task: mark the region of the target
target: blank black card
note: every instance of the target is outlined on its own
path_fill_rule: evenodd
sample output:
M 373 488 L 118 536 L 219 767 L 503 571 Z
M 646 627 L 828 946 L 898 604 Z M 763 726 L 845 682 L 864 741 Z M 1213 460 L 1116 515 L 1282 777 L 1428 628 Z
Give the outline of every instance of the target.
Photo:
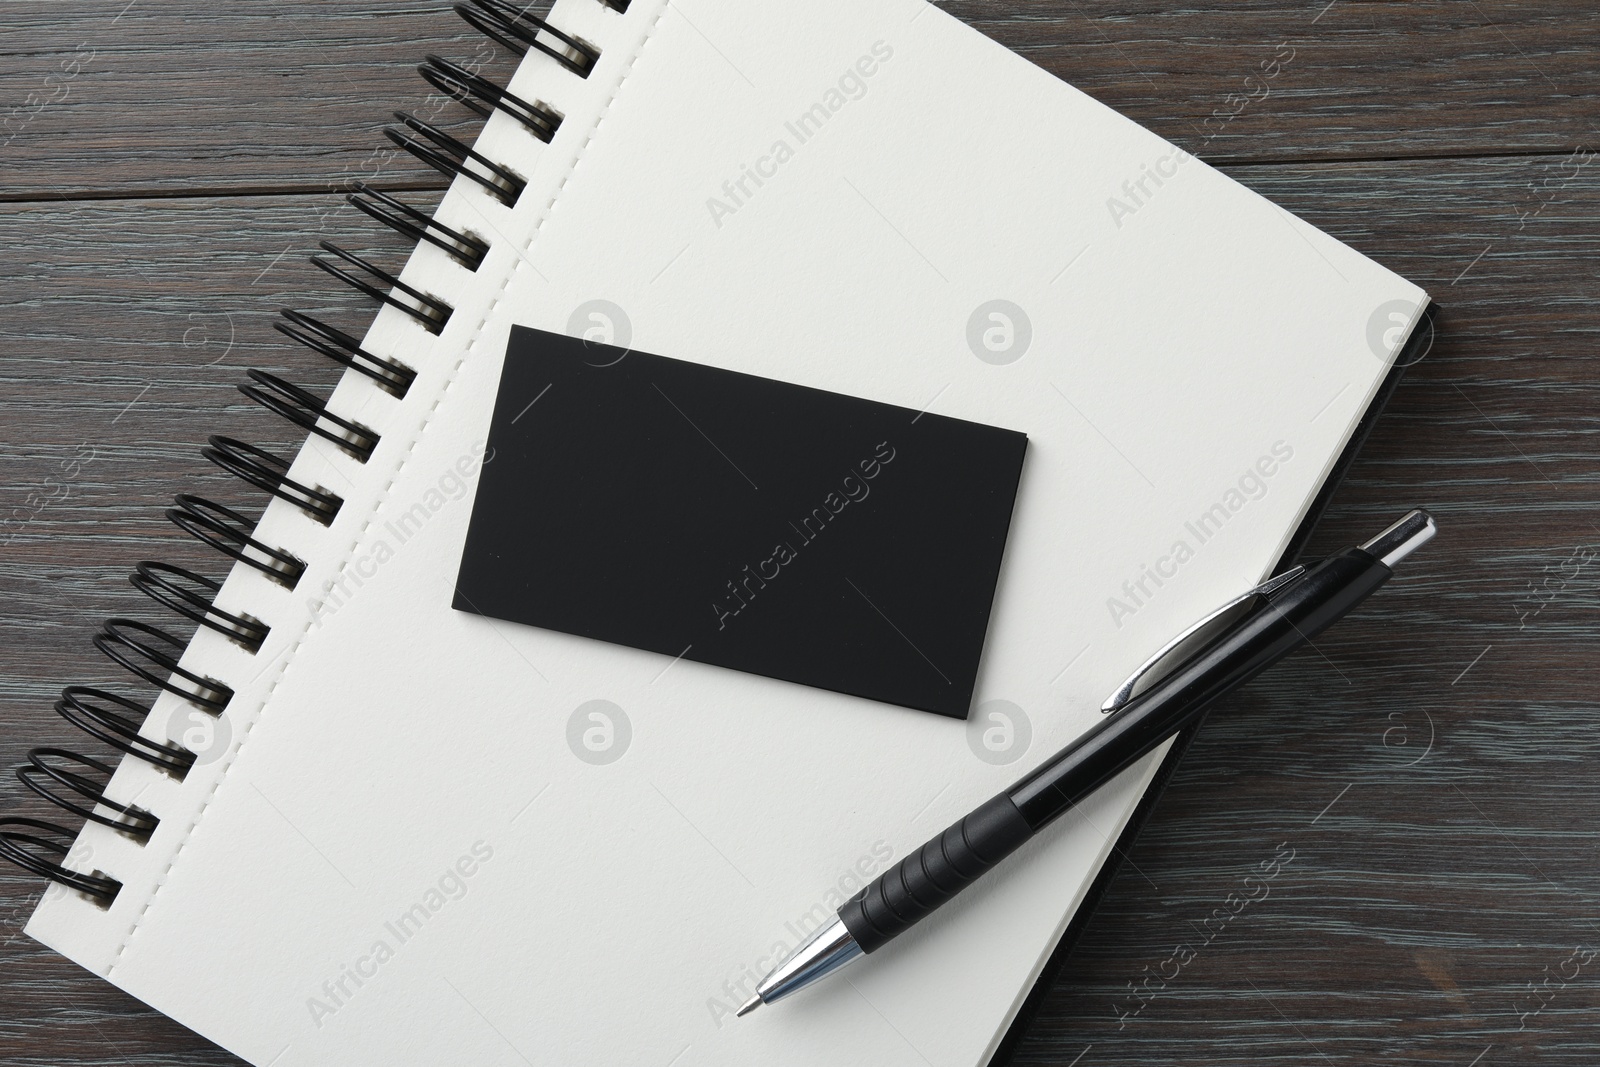
M 1027 444 L 1021 433 L 753 376 L 517 327 L 511 336 L 457 585 L 456 609 L 960 718 L 969 711 Z

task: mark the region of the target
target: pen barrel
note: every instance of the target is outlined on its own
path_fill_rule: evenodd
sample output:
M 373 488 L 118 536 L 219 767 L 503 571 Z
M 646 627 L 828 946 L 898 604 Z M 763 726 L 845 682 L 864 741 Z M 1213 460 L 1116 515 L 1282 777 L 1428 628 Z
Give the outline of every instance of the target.
M 1297 647 L 1306 644 L 1377 589 L 1392 575 L 1388 567 L 1366 551 L 1353 549 L 1310 568 L 1305 576 L 1221 639 L 1192 655 L 1132 702 L 999 797 L 995 797 L 891 868 L 840 909 L 839 918 L 864 953 L 875 951 L 957 895 L 1026 841 L 1031 835 L 1194 720 L 1210 702 L 1248 680 Z
M 841 907 L 839 917 L 864 953 L 872 953 L 961 892 L 1027 840 L 1033 831 L 1007 795 L 991 799 L 890 869 Z
M 1244 683 L 1295 649 L 1307 644 L 1381 586 L 1393 572 L 1362 549 L 1352 549 L 1316 564 L 1297 582 L 1224 637 L 1193 654 L 1132 701 L 1019 782 L 1007 793 L 1033 830 L 1040 829 L 1199 717 L 1211 702 Z

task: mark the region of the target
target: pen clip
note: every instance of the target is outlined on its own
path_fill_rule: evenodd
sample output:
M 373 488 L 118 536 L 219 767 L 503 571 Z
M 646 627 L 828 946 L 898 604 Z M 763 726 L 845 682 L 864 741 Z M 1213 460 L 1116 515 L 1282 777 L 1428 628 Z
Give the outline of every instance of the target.
M 1255 597 L 1270 594 L 1298 579 L 1306 571 L 1303 565 L 1296 566 L 1231 599 L 1189 626 L 1166 643 L 1136 669 L 1101 706 L 1102 714 L 1108 714 L 1118 710 L 1129 702 L 1138 683 L 1168 655 L 1197 632 L 1237 606 Z

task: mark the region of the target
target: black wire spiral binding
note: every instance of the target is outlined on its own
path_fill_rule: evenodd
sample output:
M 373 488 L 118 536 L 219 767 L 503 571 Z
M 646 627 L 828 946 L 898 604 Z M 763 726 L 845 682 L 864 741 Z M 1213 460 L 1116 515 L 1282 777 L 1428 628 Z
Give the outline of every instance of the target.
M 16 774 L 24 786 L 54 806 L 144 843 L 157 831 L 161 821 L 152 813 L 106 796 L 114 765 L 64 748 L 34 748 Z M 126 618 L 112 618 L 92 639 L 96 648 L 135 677 L 216 717 L 224 714 L 235 692 L 227 684 L 179 665 L 188 643 L 154 625 Z M 68 686 L 53 707 L 69 724 L 115 751 L 138 759 L 181 781 L 197 763 L 198 755 L 177 742 L 152 739 L 141 733 L 153 705 L 99 688 Z M 271 636 L 270 626 L 254 617 L 215 606 L 222 583 L 183 567 L 144 560 L 129 581 L 156 604 L 257 654 Z M 185 493 L 165 513 L 181 530 L 293 591 L 308 568 L 302 560 L 255 537 L 255 523 L 238 509 Z M 78 833 L 54 823 L 27 817 L 0 817 L 0 856 L 109 908 L 123 884 L 101 871 L 84 873 L 65 866 Z M 597 48 L 504 0 L 471 0 L 454 8 L 469 24 L 520 56 L 538 50 L 578 77 L 587 77 L 601 57 Z M 416 116 L 397 111 L 400 126 L 385 128 L 387 138 L 448 177 L 464 177 L 507 206 L 514 205 L 527 184 L 518 174 Z M 345 500 L 331 491 L 289 478 L 290 461 L 233 437 L 212 436 L 201 454 L 251 486 L 291 503 L 323 527 L 333 524 Z M 252 369 L 240 389 L 250 399 L 365 463 L 381 443 L 377 432 L 333 413 L 315 394 L 270 373 Z M 498 110 L 514 118 L 540 141 L 552 141 L 563 117 L 544 103 L 530 102 L 460 65 L 429 54 L 419 71 L 428 84 L 485 119 Z M 283 309 L 274 329 L 303 346 L 367 377 L 395 398 L 405 398 L 418 372 L 393 358 L 372 353 L 353 335 L 299 311 Z M 454 311 L 450 305 L 330 242 L 320 244 L 331 257 L 311 256 L 313 264 L 383 304 L 398 308 L 430 334 L 443 333 Z M 451 227 L 365 183 L 356 183 L 347 199 L 357 209 L 408 238 L 438 247 L 468 270 L 477 271 L 491 250 L 482 238 Z M 598 0 L 613 11 L 627 12 L 630 0 Z
M 470 270 L 477 271 L 490 250 L 487 243 L 442 224 L 428 215 L 362 182 L 357 184 L 356 191 L 347 197 L 348 202 L 373 218 L 413 239 L 431 243 L 447 252 Z
M 545 20 L 529 13 L 506 0 L 473 0 L 455 5 L 455 11 L 472 26 L 519 55 L 525 55 L 530 48 L 543 52 L 580 77 L 586 78 L 599 58 L 600 53 L 591 46 L 557 29 Z M 554 38 L 561 47 L 552 46 L 539 38 L 541 34 Z
M 233 438 L 213 435 L 201 454 L 227 471 L 262 490 L 296 505 L 323 525 L 330 525 L 344 502 L 341 497 L 318 489 L 314 489 L 288 477 L 289 462 L 267 451 Z
M 381 287 L 361 275 L 352 273 L 342 265 L 315 255 L 310 259 L 314 265 L 362 292 L 411 316 L 432 333 L 439 334 L 447 323 L 453 310 L 449 305 L 414 288 L 387 271 L 325 239 L 319 246 L 348 265 L 385 284 Z M 398 290 L 411 300 L 402 299 L 393 293 Z
M 527 183 L 509 169 L 491 161 L 458 139 L 405 112 L 395 112 L 395 116 L 405 128 L 386 127 L 384 132 L 389 139 L 435 169 L 449 176 L 462 176 L 475 182 L 508 206 L 514 206 Z
M 54 709 L 73 726 L 123 753 L 137 757 L 180 780 L 184 778 L 197 759 L 196 754 L 173 743 L 152 741 L 139 733 L 140 726 L 152 711 L 150 707 L 100 689 L 74 686 L 66 688 Z
M 419 74 L 433 86 L 484 118 L 489 118 L 496 108 L 517 119 L 538 138 L 547 143 L 552 140 L 561 123 L 561 116 L 543 105 L 530 103 L 480 76 L 436 55 L 428 55 L 426 63 L 418 67 Z
M 288 337 L 338 363 L 368 376 L 393 395 L 403 398 L 416 378 L 416 371 L 394 360 L 377 356 L 364 349 L 356 338 L 311 316 L 289 309 L 281 309 L 280 313 L 286 321 L 275 323 L 274 328 Z
M 222 589 L 220 583 L 184 568 L 158 562 L 145 561 L 138 564 L 135 573 L 129 578 L 132 585 L 161 605 L 233 640 L 252 653 L 258 652 L 270 634 L 270 628 L 259 621 L 217 608 L 212 599 Z
M 239 562 L 245 563 L 292 590 L 304 573 L 307 565 L 287 552 L 267 545 L 251 536 L 252 522 L 238 512 L 204 498 L 182 493 L 174 500 L 177 506 L 167 510 L 166 517 L 187 533 Z
M 78 835 L 75 831 L 36 819 L 19 817 L 0 818 L 0 855 L 24 869 L 81 893 L 107 907 L 114 901 L 122 886 L 117 880 L 101 874 L 85 874 L 66 868 L 63 864 L 42 858 L 28 847 L 65 859 Z M 40 833 L 52 835 L 41 838 Z
M 16 771 L 17 776 L 25 786 L 55 805 L 92 821 L 124 832 L 142 841 L 147 840 L 159 825 L 159 819 L 147 811 L 107 799 L 104 791 L 115 769 L 106 763 L 58 748 L 33 748 L 28 755 L 29 763 Z M 88 807 L 62 796 L 40 779 L 47 779 L 57 787 L 67 789 L 90 803 Z M 99 781 L 58 765 L 62 762 L 84 768 L 98 775 Z M 101 806 L 119 813 L 121 818 L 108 817 L 96 811 Z
M 276 375 L 257 369 L 251 369 L 246 372 L 252 383 L 237 386 L 243 394 L 275 413 L 313 434 L 331 442 L 365 463 L 376 448 L 380 439 L 374 432 L 356 423 L 332 414 L 324 403 L 312 393 Z
M 120 666 L 154 686 L 194 703 L 212 715 L 221 715 L 232 698 L 233 690 L 223 683 L 195 673 L 179 665 L 179 659 L 187 646 L 186 642 L 155 626 L 127 618 L 113 618 L 106 621 L 92 642 L 97 649 Z M 187 682 L 187 686 L 180 684 L 174 678 Z M 165 677 L 156 668 L 166 672 Z

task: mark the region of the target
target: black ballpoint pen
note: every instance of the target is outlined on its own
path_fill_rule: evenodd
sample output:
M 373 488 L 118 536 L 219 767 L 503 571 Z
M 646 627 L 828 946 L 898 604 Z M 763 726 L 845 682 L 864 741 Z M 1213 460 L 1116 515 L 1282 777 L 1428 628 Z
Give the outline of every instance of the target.
M 1414 510 L 1372 540 L 1306 567 L 1295 567 L 1230 603 L 1167 644 L 1107 701 L 1102 710 L 1116 712 L 1009 789 L 990 800 L 880 876 L 760 982 L 754 996 L 738 1010 L 739 1016 L 785 997 L 885 944 L 965 889 L 1034 834 L 1194 720 L 1208 704 L 1316 637 L 1373 593 L 1392 575 L 1392 567 L 1434 536 L 1436 523 L 1425 511 Z M 1134 685 L 1157 661 L 1201 627 L 1250 599 L 1259 603 L 1135 697 Z

